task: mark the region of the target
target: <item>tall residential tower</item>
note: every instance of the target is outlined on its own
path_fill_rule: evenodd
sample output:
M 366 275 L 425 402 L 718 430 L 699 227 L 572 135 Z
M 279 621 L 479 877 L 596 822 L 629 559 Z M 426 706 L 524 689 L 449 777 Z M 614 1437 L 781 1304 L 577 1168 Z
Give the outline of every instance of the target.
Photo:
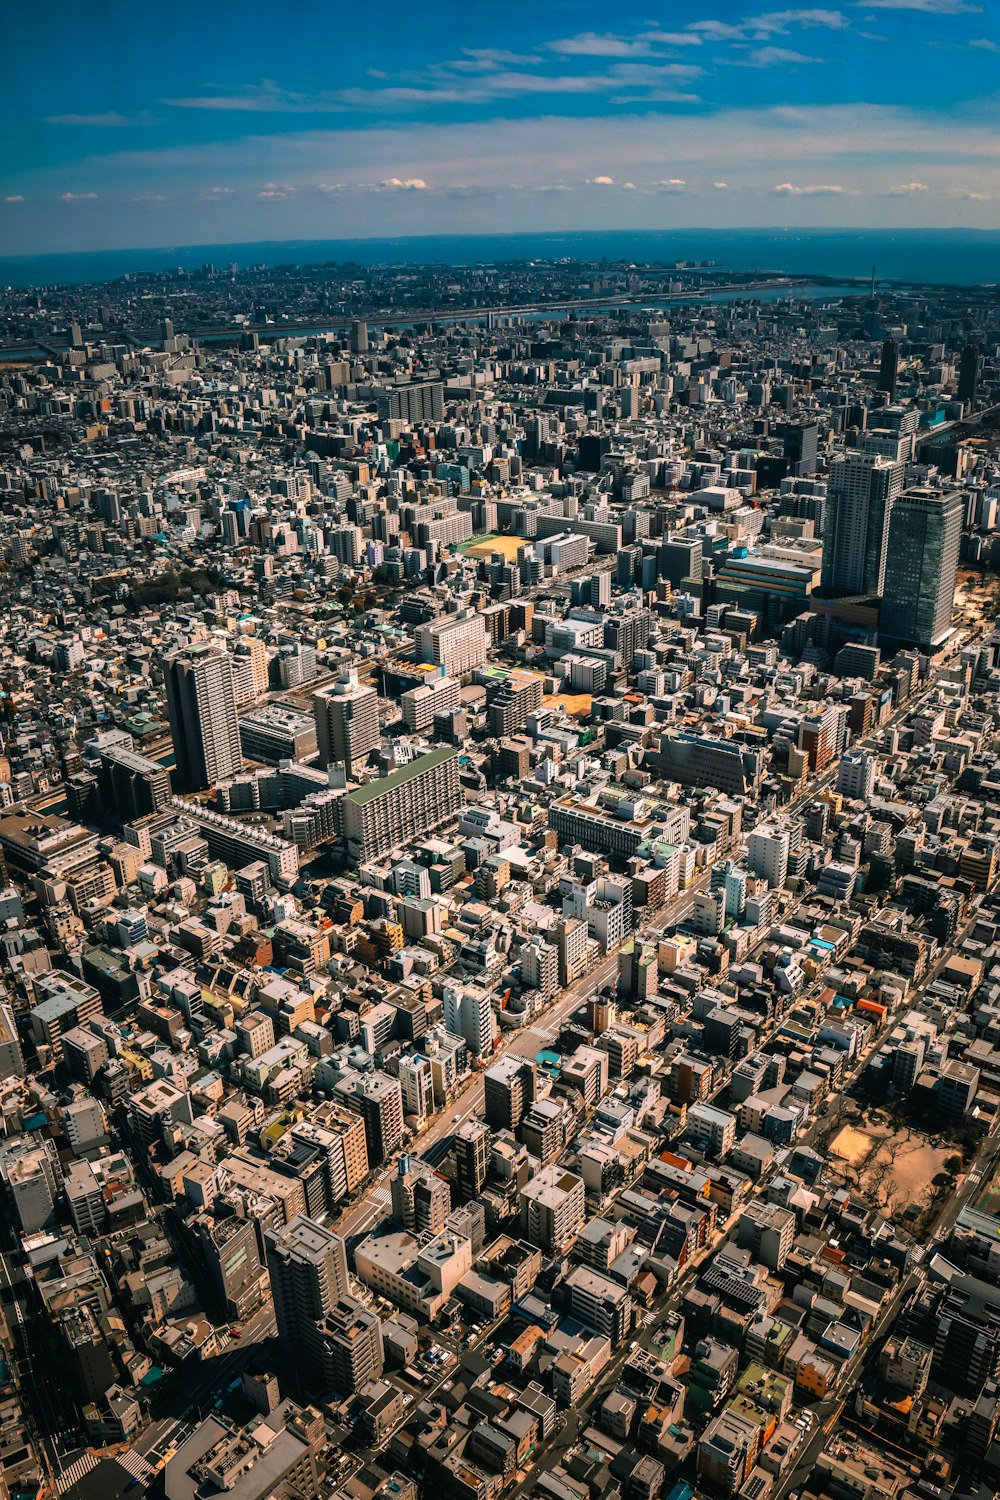
M 831 463 L 830 469 L 822 570 L 823 589 L 842 595 L 881 594 L 884 580 L 889 523 L 893 503 L 902 490 L 905 464 L 879 456 L 852 451 Z
M 881 637 L 892 643 L 914 645 L 927 650 L 941 644 L 951 625 L 964 514 L 963 496 L 958 492 L 916 488 L 906 491 L 894 504 L 889 537 L 889 551 L 879 628 Z
M 238 775 L 242 767 L 233 673 L 230 659 L 224 651 L 208 645 L 188 647 L 167 660 L 165 670 L 167 709 L 175 755 L 177 784 L 189 790 L 203 790 Z

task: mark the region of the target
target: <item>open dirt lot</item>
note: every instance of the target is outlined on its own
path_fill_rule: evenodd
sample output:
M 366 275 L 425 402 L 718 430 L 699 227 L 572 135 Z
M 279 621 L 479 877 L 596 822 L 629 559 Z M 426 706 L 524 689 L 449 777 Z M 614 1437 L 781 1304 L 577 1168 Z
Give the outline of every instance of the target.
M 486 538 L 462 550 L 475 556 L 488 557 L 495 552 L 502 552 L 506 560 L 512 562 L 516 560 L 518 549 L 525 545 L 531 545 L 522 538 L 498 535 Z
M 863 1128 L 844 1125 L 827 1148 L 835 1171 L 840 1163 L 844 1178 L 854 1183 L 884 1209 L 900 1212 L 913 1205 L 927 1206 L 934 1194 L 934 1178 L 946 1170 L 945 1164 L 956 1155 L 954 1145 L 935 1147 L 922 1132 L 906 1129 L 898 1130 L 888 1125 L 866 1123 Z

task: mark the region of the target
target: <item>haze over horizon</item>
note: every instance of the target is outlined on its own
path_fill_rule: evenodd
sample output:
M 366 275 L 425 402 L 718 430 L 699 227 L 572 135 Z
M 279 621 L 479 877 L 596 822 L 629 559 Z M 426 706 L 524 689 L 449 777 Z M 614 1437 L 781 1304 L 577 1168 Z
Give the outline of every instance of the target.
M 0 194 L 0 255 L 272 240 L 697 227 L 1000 228 L 1000 26 L 995 7 L 966 0 L 884 0 L 779 9 L 722 0 L 695 21 L 681 5 L 655 3 L 611 29 L 607 9 L 590 0 L 534 6 L 510 0 L 501 14 L 441 0 L 412 13 L 397 1 L 339 18 L 327 7 L 306 3 L 279 23 L 229 2 L 146 13 L 110 0 L 97 29 L 88 13 L 21 8 L 8 18 L 10 56 L 39 62 L 17 68 L 0 102 L 4 171 Z

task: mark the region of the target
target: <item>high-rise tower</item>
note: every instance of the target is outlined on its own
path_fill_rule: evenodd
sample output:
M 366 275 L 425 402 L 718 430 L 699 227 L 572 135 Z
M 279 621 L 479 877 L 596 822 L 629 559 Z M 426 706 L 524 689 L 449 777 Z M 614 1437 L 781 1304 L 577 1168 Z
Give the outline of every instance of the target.
M 281 1353 L 289 1368 L 317 1381 L 322 1379 L 323 1365 L 321 1325 L 343 1297 L 350 1294 L 344 1241 L 305 1215 L 296 1215 L 287 1225 L 266 1231 L 266 1254 Z
M 191 790 L 205 789 L 239 774 L 242 765 L 233 675 L 230 659 L 224 651 L 208 645 L 188 647 L 167 660 L 165 674 L 167 708 L 175 754 L 178 785 Z
M 379 745 L 380 733 L 377 692 L 373 687 L 359 682 L 356 672 L 348 670 L 341 673 L 337 682 L 314 694 L 313 705 L 321 766 L 343 764 L 350 776 L 354 768 L 363 766 L 370 754 Z
M 902 489 L 905 466 L 902 462 L 851 450 L 830 466 L 822 570 L 823 588 L 842 595 L 881 594 L 884 579 L 889 520 L 894 500 Z
M 941 644 L 951 624 L 964 514 L 961 492 L 916 488 L 903 492 L 893 507 L 879 631 L 886 641 L 929 649 Z
M 878 385 L 878 389 L 888 394 L 890 401 L 895 399 L 898 377 L 899 345 L 896 339 L 888 338 L 883 342 Z

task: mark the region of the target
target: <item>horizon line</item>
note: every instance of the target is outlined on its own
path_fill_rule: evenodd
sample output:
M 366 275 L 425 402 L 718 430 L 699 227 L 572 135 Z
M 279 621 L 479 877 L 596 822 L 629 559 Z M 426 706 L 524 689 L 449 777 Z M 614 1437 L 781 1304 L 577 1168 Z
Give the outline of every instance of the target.
M 775 224 L 771 225 L 697 225 L 656 228 L 512 229 L 456 231 L 433 233 L 378 235 L 335 235 L 305 238 L 194 241 L 186 244 L 118 245 L 98 249 L 74 250 L 62 249 L 0 253 L 0 264 L 61 257 L 78 259 L 106 255 L 126 255 L 179 253 L 223 247 L 236 249 L 245 246 L 305 246 L 332 243 L 389 245 L 424 241 L 522 239 L 558 239 L 594 236 L 625 235 L 664 237 L 689 234 L 811 236 L 834 235 L 849 238 L 875 234 L 883 236 L 960 235 L 976 238 L 994 236 L 1000 238 L 1000 227 L 965 226 L 960 224 L 941 226 L 898 226 L 870 225 L 845 227 L 841 225 L 792 226 Z

